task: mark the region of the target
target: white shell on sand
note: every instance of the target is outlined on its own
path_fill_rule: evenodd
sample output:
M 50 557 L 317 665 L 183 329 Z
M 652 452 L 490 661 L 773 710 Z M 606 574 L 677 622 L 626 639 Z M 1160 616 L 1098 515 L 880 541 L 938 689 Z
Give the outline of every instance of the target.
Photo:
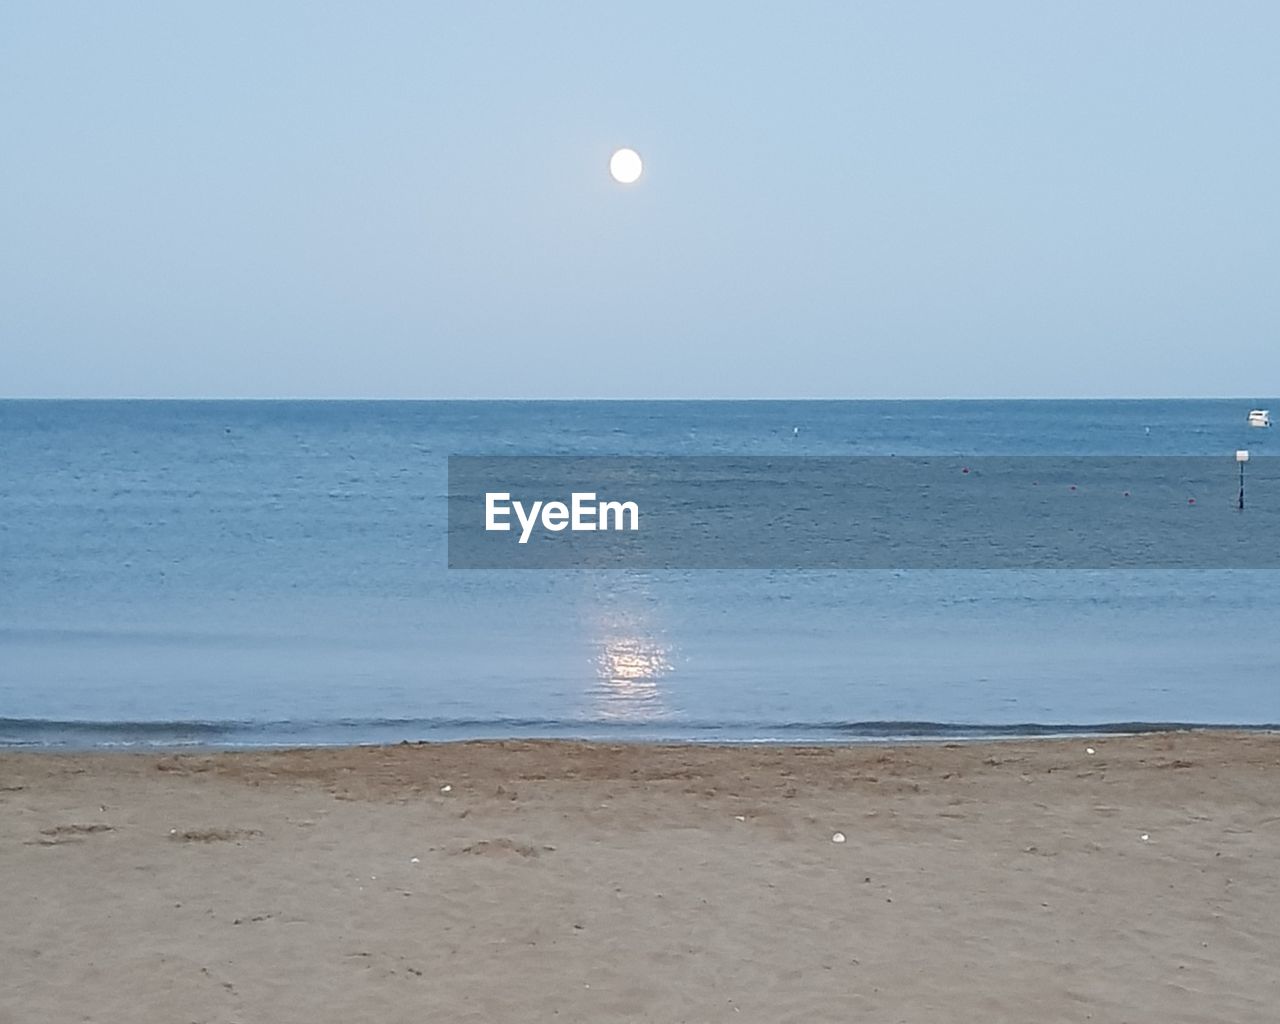
M 835 832 L 832 836 L 832 842 L 837 843 L 844 843 L 846 839 L 845 835 L 841 832 Z

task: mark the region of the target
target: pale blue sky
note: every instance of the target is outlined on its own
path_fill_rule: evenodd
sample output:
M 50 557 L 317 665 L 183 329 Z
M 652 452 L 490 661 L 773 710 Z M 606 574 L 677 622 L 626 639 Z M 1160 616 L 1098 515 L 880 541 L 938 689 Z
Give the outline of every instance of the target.
M 0 7 L 0 394 L 9 396 L 776 397 L 1265 395 L 1280 392 L 1280 3 L 479 3 L 68 3 L 9 0 Z M 624 144 L 645 156 L 646 177 L 628 189 L 607 178 L 608 155 Z

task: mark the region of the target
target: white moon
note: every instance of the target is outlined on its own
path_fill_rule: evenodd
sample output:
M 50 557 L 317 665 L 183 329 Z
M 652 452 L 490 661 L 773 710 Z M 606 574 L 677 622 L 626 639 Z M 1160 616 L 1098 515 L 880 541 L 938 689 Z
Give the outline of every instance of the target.
M 631 184 L 638 180 L 642 174 L 643 166 L 641 158 L 635 150 L 628 148 L 622 148 L 613 153 L 609 163 L 610 174 L 618 183 Z

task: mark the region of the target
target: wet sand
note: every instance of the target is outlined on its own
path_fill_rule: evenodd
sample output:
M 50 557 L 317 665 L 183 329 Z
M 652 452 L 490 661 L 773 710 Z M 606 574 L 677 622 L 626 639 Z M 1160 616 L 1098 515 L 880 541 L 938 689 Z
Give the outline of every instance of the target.
M 829 748 L 614 746 L 564 742 L 475 743 L 249 753 L 119 755 L 0 754 L 0 1021 L 190 1022 L 621 1021 L 1274 1022 L 1280 1001 L 1280 736 L 1203 733 L 1086 740 Z

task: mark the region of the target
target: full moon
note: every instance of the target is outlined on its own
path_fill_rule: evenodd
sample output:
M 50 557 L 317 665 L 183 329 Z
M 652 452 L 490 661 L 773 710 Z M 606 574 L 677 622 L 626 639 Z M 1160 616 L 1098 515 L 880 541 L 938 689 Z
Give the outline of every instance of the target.
M 622 148 L 613 153 L 609 163 L 610 174 L 618 183 L 631 184 L 638 180 L 642 174 L 643 166 L 641 158 L 635 150 L 628 148 Z

